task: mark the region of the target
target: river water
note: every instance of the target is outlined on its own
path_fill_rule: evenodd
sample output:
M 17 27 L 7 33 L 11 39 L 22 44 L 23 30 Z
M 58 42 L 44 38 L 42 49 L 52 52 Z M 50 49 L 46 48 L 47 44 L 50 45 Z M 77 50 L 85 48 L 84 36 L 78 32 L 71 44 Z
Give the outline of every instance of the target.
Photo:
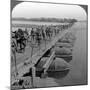
M 45 22 L 41 21 L 43 22 L 35 21 L 12 21 L 12 24 L 29 24 L 34 25 L 32 24 L 37 25 L 50 25 L 63 24 L 67 24 L 65 23 L 53 22 Z
M 55 82 L 57 82 L 58 86 L 67 85 L 80 85 L 87 84 L 87 64 L 88 66 L 87 61 L 87 22 L 79 22 L 75 24 L 71 29 L 76 32 L 76 37 L 77 37 L 73 50 L 73 58 L 71 62 L 69 63 L 70 65 L 70 71 L 67 72 L 69 73 L 65 73 L 61 78 L 59 77 L 61 79 L 55 79 Z

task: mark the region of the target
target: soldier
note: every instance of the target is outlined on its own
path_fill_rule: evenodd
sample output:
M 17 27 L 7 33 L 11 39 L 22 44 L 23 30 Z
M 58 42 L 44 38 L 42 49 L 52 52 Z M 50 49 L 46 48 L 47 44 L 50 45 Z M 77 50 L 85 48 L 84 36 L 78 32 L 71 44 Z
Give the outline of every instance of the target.
M 35 34 L 34 36 L 35 33 L 32 27 L 31 34 L 31 41 L 34 40 Z
M 25 41 L 26 45 L 28 42 L 29 34 L 27 30 L 27 27 L 24 32 L 24 38 L 26 39 Z
M 22 29 L 18 29 L 17 33 L 16 31 L 16 35 L 17 47 L 19 43 L 20 45 L 20 50 L 23 50 L 24 52 L 25 48 L 26 44 L 25 46 L 25 40 L 26 40 L 24 36 L 24 31 L 23 33 Z
M 42 30 L 42 35 L 44 41 L 45 39 L 45 34 L 44 30 Z
M 38 27 L 37 30 L 35 34 L 36 34 L 36 41 L 39 47 L 40 45 L 41 41 L 40 43 L 41 40 L 41 36 L 39 30 L 38 32 Z

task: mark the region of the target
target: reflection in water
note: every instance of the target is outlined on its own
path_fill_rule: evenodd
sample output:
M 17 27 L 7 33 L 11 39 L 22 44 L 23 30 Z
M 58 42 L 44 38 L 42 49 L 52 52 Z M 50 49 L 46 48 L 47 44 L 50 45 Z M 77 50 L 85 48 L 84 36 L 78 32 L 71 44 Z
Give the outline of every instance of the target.
M 48 72 L 48 77 L 51 77 L 56 79 L 60 79 L 65 77 L 66 75 L 67 77 L 67 73 L 68 74 L 70 70 L 63 70 L 65 71 L 60 71 L 52 72 Z
M 60 57 L 62 58 L 68 63 L 72 61 L 73 57 L 71 54 L 70 56 L 64 57 Z

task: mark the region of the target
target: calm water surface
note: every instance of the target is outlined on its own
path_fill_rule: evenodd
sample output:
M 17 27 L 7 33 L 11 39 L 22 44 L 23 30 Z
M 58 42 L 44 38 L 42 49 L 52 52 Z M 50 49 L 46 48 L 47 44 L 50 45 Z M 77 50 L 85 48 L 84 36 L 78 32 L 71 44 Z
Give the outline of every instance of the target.
M 69 63 L 70 65 L 70 71 L 68 73 L 64 73 L 63 76 L 65 76 L 60 78 L 62 79 L 55 79 L 55 83 L 56 81 L 59 86 L 62 85 L 75 85 L 86 84 L 87 82 L 87 23 L 85 22 L 79 22 L 75 24 L 71 29 L 75 32 L 76 32 L 76 35 L 77 39 L 75 43 L 75 45 L 73 49 L 73 60 Z

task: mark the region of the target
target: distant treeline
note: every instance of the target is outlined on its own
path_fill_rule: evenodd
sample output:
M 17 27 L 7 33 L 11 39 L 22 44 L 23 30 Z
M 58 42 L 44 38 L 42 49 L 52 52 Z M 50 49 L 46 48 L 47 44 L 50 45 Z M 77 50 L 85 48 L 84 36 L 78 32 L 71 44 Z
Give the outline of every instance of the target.
M 32 21 L 45 22 L 52 22 L 65 23 L 70 23 L 77 22 L 77 20 L 75 19 L 71 19 L 63 18 L 65 19 L 57 18 L 29 18 L 31 19 L 23 18 L 12 18 L 12 20 L 19 21 Z

